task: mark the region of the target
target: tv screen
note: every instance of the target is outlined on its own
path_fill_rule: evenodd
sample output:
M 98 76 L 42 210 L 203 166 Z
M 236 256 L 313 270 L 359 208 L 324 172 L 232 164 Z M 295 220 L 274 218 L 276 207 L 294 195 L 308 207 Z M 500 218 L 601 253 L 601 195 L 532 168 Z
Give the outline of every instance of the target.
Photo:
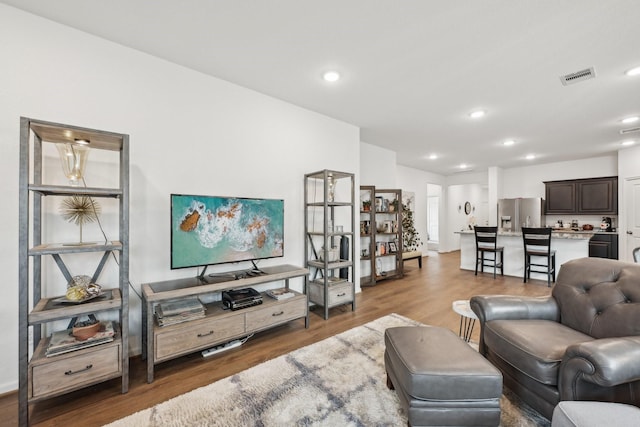
M 284 256 L 284 200 L 273 199 L 240 198 L 193 195 L 171 194 L 171 268 L 175 269 L 264 259 Z

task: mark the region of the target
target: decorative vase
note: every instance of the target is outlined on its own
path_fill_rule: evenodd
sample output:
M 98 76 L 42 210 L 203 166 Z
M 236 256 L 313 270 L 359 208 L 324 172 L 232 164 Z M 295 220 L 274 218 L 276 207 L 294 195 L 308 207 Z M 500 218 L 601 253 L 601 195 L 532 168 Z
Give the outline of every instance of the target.
M 84 174 L 87 159 L 89 151 L 89 147 L 83 145 L 68 143 L 58 143 L 56 144 L 60 157 L 64 174 L 69 180 L 69 184 L 72 186 L 79 186 Z

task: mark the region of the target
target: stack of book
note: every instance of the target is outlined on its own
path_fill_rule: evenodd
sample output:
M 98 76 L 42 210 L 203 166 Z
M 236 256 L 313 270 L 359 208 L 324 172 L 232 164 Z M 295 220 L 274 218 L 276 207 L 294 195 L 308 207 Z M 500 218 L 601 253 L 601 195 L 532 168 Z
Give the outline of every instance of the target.
M 295 293 L 286 288 L 278 288 L 274 289 L 270 289 L 265 292 L 267 295 L 275 299 L 280 300 L 287 299 L 295 296 Z
M 166 326 L 202 318 L 205 318 L 205 306 L 195 297 L 193 298 L 188 298 L 172 301 L 163 302 L 157 305 L 155 309 L 155 314 L 157 322 L 159 326 Z
M 101 326 L 98 332 L 94 335 L 85 340 L 79 340 L 72 335 L 72 329 L 54 332 L 51 336 L 49 343 L 45 352 L 46 357 L 49 357 L 78 350 L 114 341 L 115 329 L 112 321 L 101 322 Z

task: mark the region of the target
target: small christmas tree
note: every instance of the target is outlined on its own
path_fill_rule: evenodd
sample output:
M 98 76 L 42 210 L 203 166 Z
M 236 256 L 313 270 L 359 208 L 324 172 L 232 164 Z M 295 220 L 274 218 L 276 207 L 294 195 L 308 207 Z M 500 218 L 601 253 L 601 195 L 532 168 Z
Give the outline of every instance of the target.
M 403 204 L 402 219 L 402 227 L 403 249 L 405 252 L 418 250 L 416 249 L 423 244 L 415 227 L 414 222 L 413 213 L 406 204 Z

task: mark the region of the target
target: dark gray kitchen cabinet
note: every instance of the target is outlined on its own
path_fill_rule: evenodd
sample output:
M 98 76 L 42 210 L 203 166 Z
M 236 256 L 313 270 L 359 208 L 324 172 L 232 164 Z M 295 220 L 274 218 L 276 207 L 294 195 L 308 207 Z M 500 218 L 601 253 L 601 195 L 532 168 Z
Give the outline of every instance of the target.
M 576 187 L 575 182 L 559 181 L 561 182 L 545 182 L 545 191 L 546 213 L 549 214 L 572 214 L 575 212 L 576 202 Z
M 616 215 L 618 212 L 618 202 L 617 204 L 618 188 L 617 177 L 610 177 L 606 178 L 601 178 L 577 181 L 577 213 L 582 214 L 598 214 L 596 215 L 607 214 Z
M 601 178 L 595 178 L 574 180 L 552 181 L 545 182 L 545 188 L 546 214 L 617 215 L 618 211 L 618 181 L 617 177 L 603 177 Z
M 611 233 L 603 233 L 601 234 L 596 234 L 589 240 L 589 257 L 596 257 L 614 259 L 618 259 L 618 235 Z

